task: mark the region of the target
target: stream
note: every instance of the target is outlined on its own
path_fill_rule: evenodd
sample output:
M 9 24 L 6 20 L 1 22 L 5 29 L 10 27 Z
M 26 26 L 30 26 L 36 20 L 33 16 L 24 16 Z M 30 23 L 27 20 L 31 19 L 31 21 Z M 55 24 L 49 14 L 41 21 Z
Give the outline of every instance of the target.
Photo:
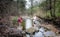
M 45 33 L 45 29 L 46 28 L 43 27 L 39 28 L 39 32 L 34 32 L 36 33 L 32 36 L 35 37 L 49 37 L 50 36 L 55 37 L 55 33 L 51 31 L 47 30 Z M 25 25 L 26 29 L 28 29 L 32 27 L 32 19 L 28 18 L 26 20 L 26 27 Z M 26 37 L 30 37 L 30 35 L 28 34 L 26 34 Z

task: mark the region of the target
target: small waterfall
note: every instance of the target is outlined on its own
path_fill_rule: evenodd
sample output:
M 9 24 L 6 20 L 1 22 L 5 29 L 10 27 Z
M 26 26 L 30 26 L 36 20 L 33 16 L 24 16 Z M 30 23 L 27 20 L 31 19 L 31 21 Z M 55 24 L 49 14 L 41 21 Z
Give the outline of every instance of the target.
M 26 21 L 26 27 L 25 25 L 26 29 L 28 29 L 32 27 L 32 20 L 29 18 L 27 18 Z
M 28 18 L 26 20 L 26 25 L 25 26 L 26 30 L 32 27 L 32 19 Z M 26 37 L 30 37 L 30 35 L 26 34 Z

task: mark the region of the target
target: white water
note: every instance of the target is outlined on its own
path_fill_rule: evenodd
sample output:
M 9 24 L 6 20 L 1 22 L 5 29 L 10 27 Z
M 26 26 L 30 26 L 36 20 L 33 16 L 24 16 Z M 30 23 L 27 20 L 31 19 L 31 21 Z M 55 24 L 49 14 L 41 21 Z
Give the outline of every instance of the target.
M 46 37 L 50 36 L 53 37 L 51 36 L 55 37 L 55 33 L 53 31 L 49 31 L 45 32 L 45 29 L 42 27 L 40 28 L 38 33 L 35 33 L 34 37 L 42 37 L 46 36 Z
M 26 29 L 28 29 L 32 27 L 32 20 L 29 18 L 27 18 L 26 21 L 26 27 L 25 25 Z M 30 36 L 26 34 L 26 37 L 30 37 Z
M 26 21 L 26 29 L 28 29 L 32 27 L 32 20 L 29 18 L 27 18 Z

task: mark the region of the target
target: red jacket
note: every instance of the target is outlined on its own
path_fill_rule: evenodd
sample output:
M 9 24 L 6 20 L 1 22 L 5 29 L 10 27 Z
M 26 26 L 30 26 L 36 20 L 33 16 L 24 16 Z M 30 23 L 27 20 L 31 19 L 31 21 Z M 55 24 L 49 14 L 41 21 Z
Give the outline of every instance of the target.
M 18 19 L 18 23 L 22 23 L 22 18 L 20 16 Z

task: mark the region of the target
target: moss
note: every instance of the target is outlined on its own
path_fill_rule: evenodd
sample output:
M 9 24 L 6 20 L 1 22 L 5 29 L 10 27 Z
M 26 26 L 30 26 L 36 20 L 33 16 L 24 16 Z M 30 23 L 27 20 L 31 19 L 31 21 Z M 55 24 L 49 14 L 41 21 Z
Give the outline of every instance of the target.
M 15 16 L 12 21 L 13 21 L 13 25 L 17 24 L 17 18 L 19 17 Z
M 21 24 L 23 28 L 24 31 L 25 29 L 25 21 L 23 20 L 22 24 Z
M 58 18 L 60 15 L 60 13 L 57 12 L 56 15 Z

